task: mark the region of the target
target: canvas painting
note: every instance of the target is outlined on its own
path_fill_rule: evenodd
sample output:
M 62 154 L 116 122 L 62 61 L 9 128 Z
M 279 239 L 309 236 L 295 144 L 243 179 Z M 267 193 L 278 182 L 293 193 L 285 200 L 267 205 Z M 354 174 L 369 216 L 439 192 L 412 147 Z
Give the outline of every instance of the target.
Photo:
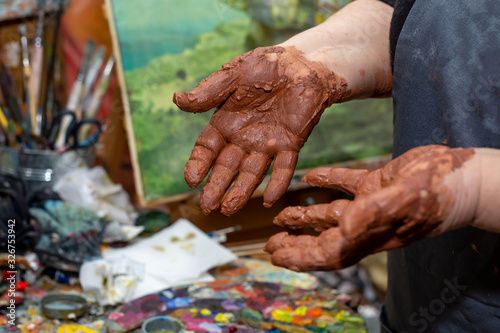
M 149 204 L 171 201 L 191 191 L 183 180 L 183 169 L 198 136 L 208 121 L 212 113 L 192 114 L 180 111 L 171 99 L 175 91 L 187 91 L 195 87 L 197 83 L 218 69 L 232 58 L 259 46 L 267 46 L 277 44 L 302 31 L 322 22 L 350 1 L 344 0 L 151 0 L 134 1 L 106 0 L 115 41 L 115 51 L 119 59 L 118 68 L 124 93 L 130 146 L 134 168 L 136 185 L 142 204 Z M 390 99 L 373 99 L 334 105 L 325 111 L 320 121 L 300 153 L 297 169 L 308 168 L 388 153 L 392 146 L 392 115 Z

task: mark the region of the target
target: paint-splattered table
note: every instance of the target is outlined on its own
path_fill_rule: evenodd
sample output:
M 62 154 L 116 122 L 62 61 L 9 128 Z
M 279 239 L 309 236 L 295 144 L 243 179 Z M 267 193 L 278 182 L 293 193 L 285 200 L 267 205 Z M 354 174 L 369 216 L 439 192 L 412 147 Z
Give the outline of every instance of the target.
M 339 295 L 328 289 L 307 290 L 283 284 L 251 281 L 237 282 L 219 280 L 211 283 L 197 284 L 187 287 L 169 289 L 157 294 L 147 296 L 122 306 L 109 314 L 106 326 L 109 333 L 119 333 L 128 332 L 140 326 L 144 320 L 157 315 L 168 315 L 179 319 L 184 323 L 185 332 L 235 333 L 249 333 L 282 332 L 299 333 L 322 332 L 345 332 L 358 333 L 365 332 L 364 320 L 337 300 Z
M 185 331 L 192 332 L 225 333 L 243 333 L 288 332 L 292 333 L 327 332 L 347 332 L 356 333 L 367 332 L 362 318 L 344 304 L 349 299 L 345 295 L 341 295 L 328 288 L 318 288 L 316 278 L 309 274 L 301 274 L 275 267 L 266 262 L 248 259 L 236 261 L 230 265 L 216 268 L 211 273 L 217 278 L 215 282 L 168 289 L 158 293 L 150 295 L 120 306 L 103 308 L 92 304 L 88 314 L 76 322 L 49 320 L 41 316 L 39 308 L 39 300 L 48 293 L 74 293 L 81 294 L 80 288 L 61 285 L 38 285 L 27 290 L 25 304 L 18 312 L 18 332 L 56 333 L 66 333 L 79 332 L 84 333 L 107 332 L 112 333 L 127 332 L 140 333 L 142 323 L 149 318 L 158 315 L 168 315 L 179 318 L 184 324 Z M 89 305 L 93 301 L 89 297 Z M 0 332 L 6 332 L 0 327 Z

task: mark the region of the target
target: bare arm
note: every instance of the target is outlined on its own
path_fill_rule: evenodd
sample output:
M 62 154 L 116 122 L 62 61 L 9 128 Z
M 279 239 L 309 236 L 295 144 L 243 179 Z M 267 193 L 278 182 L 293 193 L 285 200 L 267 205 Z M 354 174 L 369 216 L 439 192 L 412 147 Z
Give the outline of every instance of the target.
M 339 76 L 346 80 L 348 87 L 353 91 L 349 99 L 356 98 L 390 96 L 392 88 L 392 74 L 389 47 L 389 34 L 391 18 L 393 13 L 392 7 L 378 0 L 358 0 L 346 6 L 321 24 L 297 35 L 284 42 L 281 46 L 294 46 L 303 52 L 305 57 L 313 61 L 318 61 L 322 63 Z
M 485 230 L 500 232 L 500 214 L 498 208 L 500 204 L 500 149 L 480 148 L 474 148 L 474 158 L 464 163 L 463 167 L 456 170 L 445 179 L 445 183 L 455 184 L 455 203 L 450 214 L 443 224 L 451 228 L 461 227 L 464 221 L 475 227 Z

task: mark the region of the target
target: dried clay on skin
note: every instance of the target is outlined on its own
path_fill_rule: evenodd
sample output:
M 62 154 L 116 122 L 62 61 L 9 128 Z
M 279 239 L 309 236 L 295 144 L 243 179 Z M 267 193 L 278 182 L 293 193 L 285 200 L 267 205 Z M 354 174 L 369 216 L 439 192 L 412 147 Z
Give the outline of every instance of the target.
M 333 103 L 342 101 L 350 95 L 346 81 L 336 75 L 321 63 L 306 59 L 294 46 L 258 48 L 233 59 L 219 70 L 204 80 L 191 92 L 174 94 L 174 102 L 183 110 L 191 112 L 202 112 L 217 107 L 209 123 L 196 142 L 190 158 L 185 167 L 185 179 L 189 186 L 194 187 L 198 186 L 212 168 L 210 175 L 202 190 L 200 204 L 204 213 L 218 209 L 226 191 L 235 179 L 237 179 L 222 204 L 222 212 L 227 215 L 231 215 L 241 208 L 262 180 L 273 159 L 274 163 L 271 179 L 264 193 L 264 205 L 269 207 L 286 191 L 292 176 L 297 161 L 298 153 L 326 107 Z
M 383 168 L 369 173 L 357 170 L 319 168 L 306 175 L 305 180 L 313 185 L 342 189 L 357 196 L 354 201 L 339 200 L 329 204 L 306 207 L 289 207 L 274 219 L 276 224 L 293 228 L 310 227 L 325 231 L 318 237 L 308 236 L 290 236 L 284 232 L 270 238 L 265 250 L 273 254 L 272 260 L 276 264 L 298 270 L 304 270 L 341 268 L 355 263 L 368 254 L 404 246 L 420 239 L 441 233 L 457 226 L 453 225 L 443 226 L 455 204 L 454 187 L 450 188 L 444 182 L 446 176 L 462 167 L 465 162 L 473 158 L 475 149 L 452 149 L 441 146 L 429 146 L 414 149 L 389 163 Z

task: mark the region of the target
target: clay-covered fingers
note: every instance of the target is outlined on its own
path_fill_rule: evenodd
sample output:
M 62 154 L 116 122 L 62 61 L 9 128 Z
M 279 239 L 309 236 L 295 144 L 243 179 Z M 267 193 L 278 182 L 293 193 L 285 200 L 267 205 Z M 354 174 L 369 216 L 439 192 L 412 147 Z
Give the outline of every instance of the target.
M 356 195 L 359 186 L 369 173 L 369 170 L 362 170 L 343 168 L 335 168 L 321 167 L 312 170 L 303 177 L 303 181 L 318 187 L 326 187 L 342 191 L 352 195 Z
M 185 165 L 184 174 L 185 181 L 190 187 L 194 188 L 200 184 L 207 175 L 215 160 L 226 144 L 226 142 L 219 132 L 209 123 L 204 129 L 197 140 L 194 148 L 189 159 Z
M 271 207 L 286 191 L 293 176 L 298 157 L 298 152 L 294 151 L 282 151 L 277 154 L 273 163 L 270 180 L 264 192 L 264 207 Z
M 281 249 L 294 247 L 299 248 L 303 248 L 312 246 L 317 245 L 318 237 L 309 235 L 302 235 L 300 236 L 290 235 L 286 232 L 281 232 L 271 237 L 268 241 L 264 249 L 267 252 L 271 254 Z
M 174 103 L 181 109 L 185 111 L 197 113 L 198 112 L 204 112 L 221 105 L 230 95 L 236 88 L 236 83 L 239 78 L 238 70 L 228 64 L 225 64 L 222 69 L 214 73 L 199 83 L 196 88 L 188 92 L 175 92 L 173 98 Z
M 246 154 L 238 145 L 230 144 L 223 149 L 218 157 L 206 182 L 202 189 L 200 197 L 200 205 L 203 213 L 207 214 L 219 208 L 220 204 L 225 193 L 237 174 L 241 164 Z
M 273 264 L 291 269 L 297 271 L 305 271 L 322 270 L 339 269 L 353 263 L 351 260 L 346 260 L 346 256 L 349 256 L 348 244 L 343 238 L 338 228 L 331 228 L 317 237 L 305 235 L 303 236 L 292 236 L 285 233 L 281 233 L 271 237 L 266 246 L 265 250 L 272 255 L 271 259 Z
M 298 229 L 306 227 L 310 227 L 317 231 L 322 231 L 337 226 L 345 208 L 352 202 L 348 200 L 336 200 L 328 204 L 320 204 L 304 207 L 300 206 L 296 207 L 288 207 L 281 211 L 279 215 L 275 217 L 273 222 L 279 226 L 286 227 L 293 229 Z
M 399 183 L 382 189 L 375 192 L 354 200 L 351 205 L 345 209 L 340 227 L 345 238 L 349 240 L 358 242 L 370 240 L 374 241 L 373 246 L 375 248 L 382 246 L 384 242 L 388 241 L 394 236 L 407 236 L 412 237 L 415 235 L 405 235 L 406 232 L 420 232 L 417 223 L 423 216 L 426 209 L 421 203 L 426 200 L 427 193 L 423 190 L 419 191 Z M 426 228 L 422 228 L 422 232 Z
M 256 188 L 262 181 L 270 165 L 271 161 L 270 156 L 255 152 L 253 152 L 246 156 L 241 165 L 239 175 L 225 198 L 221 208 L 221 211 L 224 215 L 229 216 L 235 213 L 244 206 L 244 205 L 249 199 Z

